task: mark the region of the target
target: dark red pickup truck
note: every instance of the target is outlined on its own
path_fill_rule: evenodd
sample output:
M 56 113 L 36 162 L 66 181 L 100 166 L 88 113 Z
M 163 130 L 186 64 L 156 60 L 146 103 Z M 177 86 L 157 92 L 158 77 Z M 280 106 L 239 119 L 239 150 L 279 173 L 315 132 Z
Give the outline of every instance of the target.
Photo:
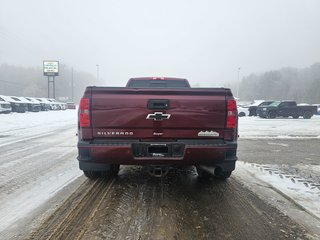
M 99 87 L 91 86 L 86 88 L 84 95 L 80 102 L 78 128 L 78 158 L 80 168 L 88 178 L 93 178 L 118 173 L 120 165 L 147 165 L 150 173 L 156 176 L 160 176 L 167 172 L 170 166 L 196 166 L 199 176 L 205 178 L 209 176 L 208 172 L 203 170 L 209 167 L 214 170 L 214 177 L 222 179 L 227 179 L 235 168 L 238 131 L 237 126 L 238 120 L 236 103 L 230 90 L 226 88 L 191 88 L 187 80 L 178 78 L 131 78 L 126 87 Z

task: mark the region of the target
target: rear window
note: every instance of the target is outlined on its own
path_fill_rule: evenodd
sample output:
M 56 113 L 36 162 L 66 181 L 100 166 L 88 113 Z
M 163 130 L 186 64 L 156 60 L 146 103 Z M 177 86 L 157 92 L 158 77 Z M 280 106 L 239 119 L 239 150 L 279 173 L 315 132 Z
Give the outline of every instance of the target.
M 135 88 L 190 88 L 187 82 L 186 81 L 176 80 L 131 80 L 128 86 L 128 87 Z
M 279 105 L 280 105 L 281 102 L 280 101 L 276 101 L 272 103 L 268 106 L 272 106 L 277 107 Z
M 274 102 L 263 102 L 258 106 L 266 106 L 271 104 L 272 103 Z

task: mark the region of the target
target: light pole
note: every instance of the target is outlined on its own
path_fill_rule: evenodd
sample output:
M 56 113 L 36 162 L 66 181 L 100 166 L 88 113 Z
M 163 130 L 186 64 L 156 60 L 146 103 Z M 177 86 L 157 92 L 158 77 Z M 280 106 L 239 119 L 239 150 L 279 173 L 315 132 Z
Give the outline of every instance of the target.
M 239 100 L 239 93 L 240 81 L 239 83 L 240 69 L 241 69 L 239 66 L 238 71 L 238 82 L 237 93 L 237 97 Z
M 99 64 L 96 64 L 97 70 L 97 84 L 99 80 Z
M 73 75 L 74 77 L 73 72 L 73 68 L 72 66 L 71 79 L 71 85 L 72 95 L 71 99 L 72 97 L 72 102 L 74 102 L 74 80 Z

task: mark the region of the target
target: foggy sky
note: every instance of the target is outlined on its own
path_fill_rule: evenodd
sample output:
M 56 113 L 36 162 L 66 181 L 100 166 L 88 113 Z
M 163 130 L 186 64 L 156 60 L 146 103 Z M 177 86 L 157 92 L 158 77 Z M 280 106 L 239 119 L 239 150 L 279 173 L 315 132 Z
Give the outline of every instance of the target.
M 216 86 L 237 80 L 238 68 L 241 67 L 240 78 L 251 73 L 257 73 L 289 66 L 296 67 L 306 67 L 320 60 L 320 0 L 314 0 L 206 0 L 161 0 L 156 1 L 150 0 L 81 0 L 56 1 L 40 0 L 0 0 L 0 64 L 5 63 L 16 65 L 42 67 L 42 61 L 47 59 L 56 60 L 73 67 L 80 71 L 87 71 L 96 76 L 96 64 L 100 65 L 100 76 L 107 85 L 123 86 L 129 77 L 142 76 L 163 76 L 184 77 L 203 86 Z

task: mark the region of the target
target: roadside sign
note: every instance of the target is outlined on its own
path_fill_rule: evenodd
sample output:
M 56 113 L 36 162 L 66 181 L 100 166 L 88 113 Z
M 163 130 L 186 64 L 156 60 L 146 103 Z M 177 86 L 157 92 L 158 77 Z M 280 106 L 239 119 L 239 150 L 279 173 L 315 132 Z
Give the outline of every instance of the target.
M 58 76 L 59 74 L 59 61 L 49 61 L 45 60 L 44 62 L 43 60 L 43 70 L 44 76 Z

